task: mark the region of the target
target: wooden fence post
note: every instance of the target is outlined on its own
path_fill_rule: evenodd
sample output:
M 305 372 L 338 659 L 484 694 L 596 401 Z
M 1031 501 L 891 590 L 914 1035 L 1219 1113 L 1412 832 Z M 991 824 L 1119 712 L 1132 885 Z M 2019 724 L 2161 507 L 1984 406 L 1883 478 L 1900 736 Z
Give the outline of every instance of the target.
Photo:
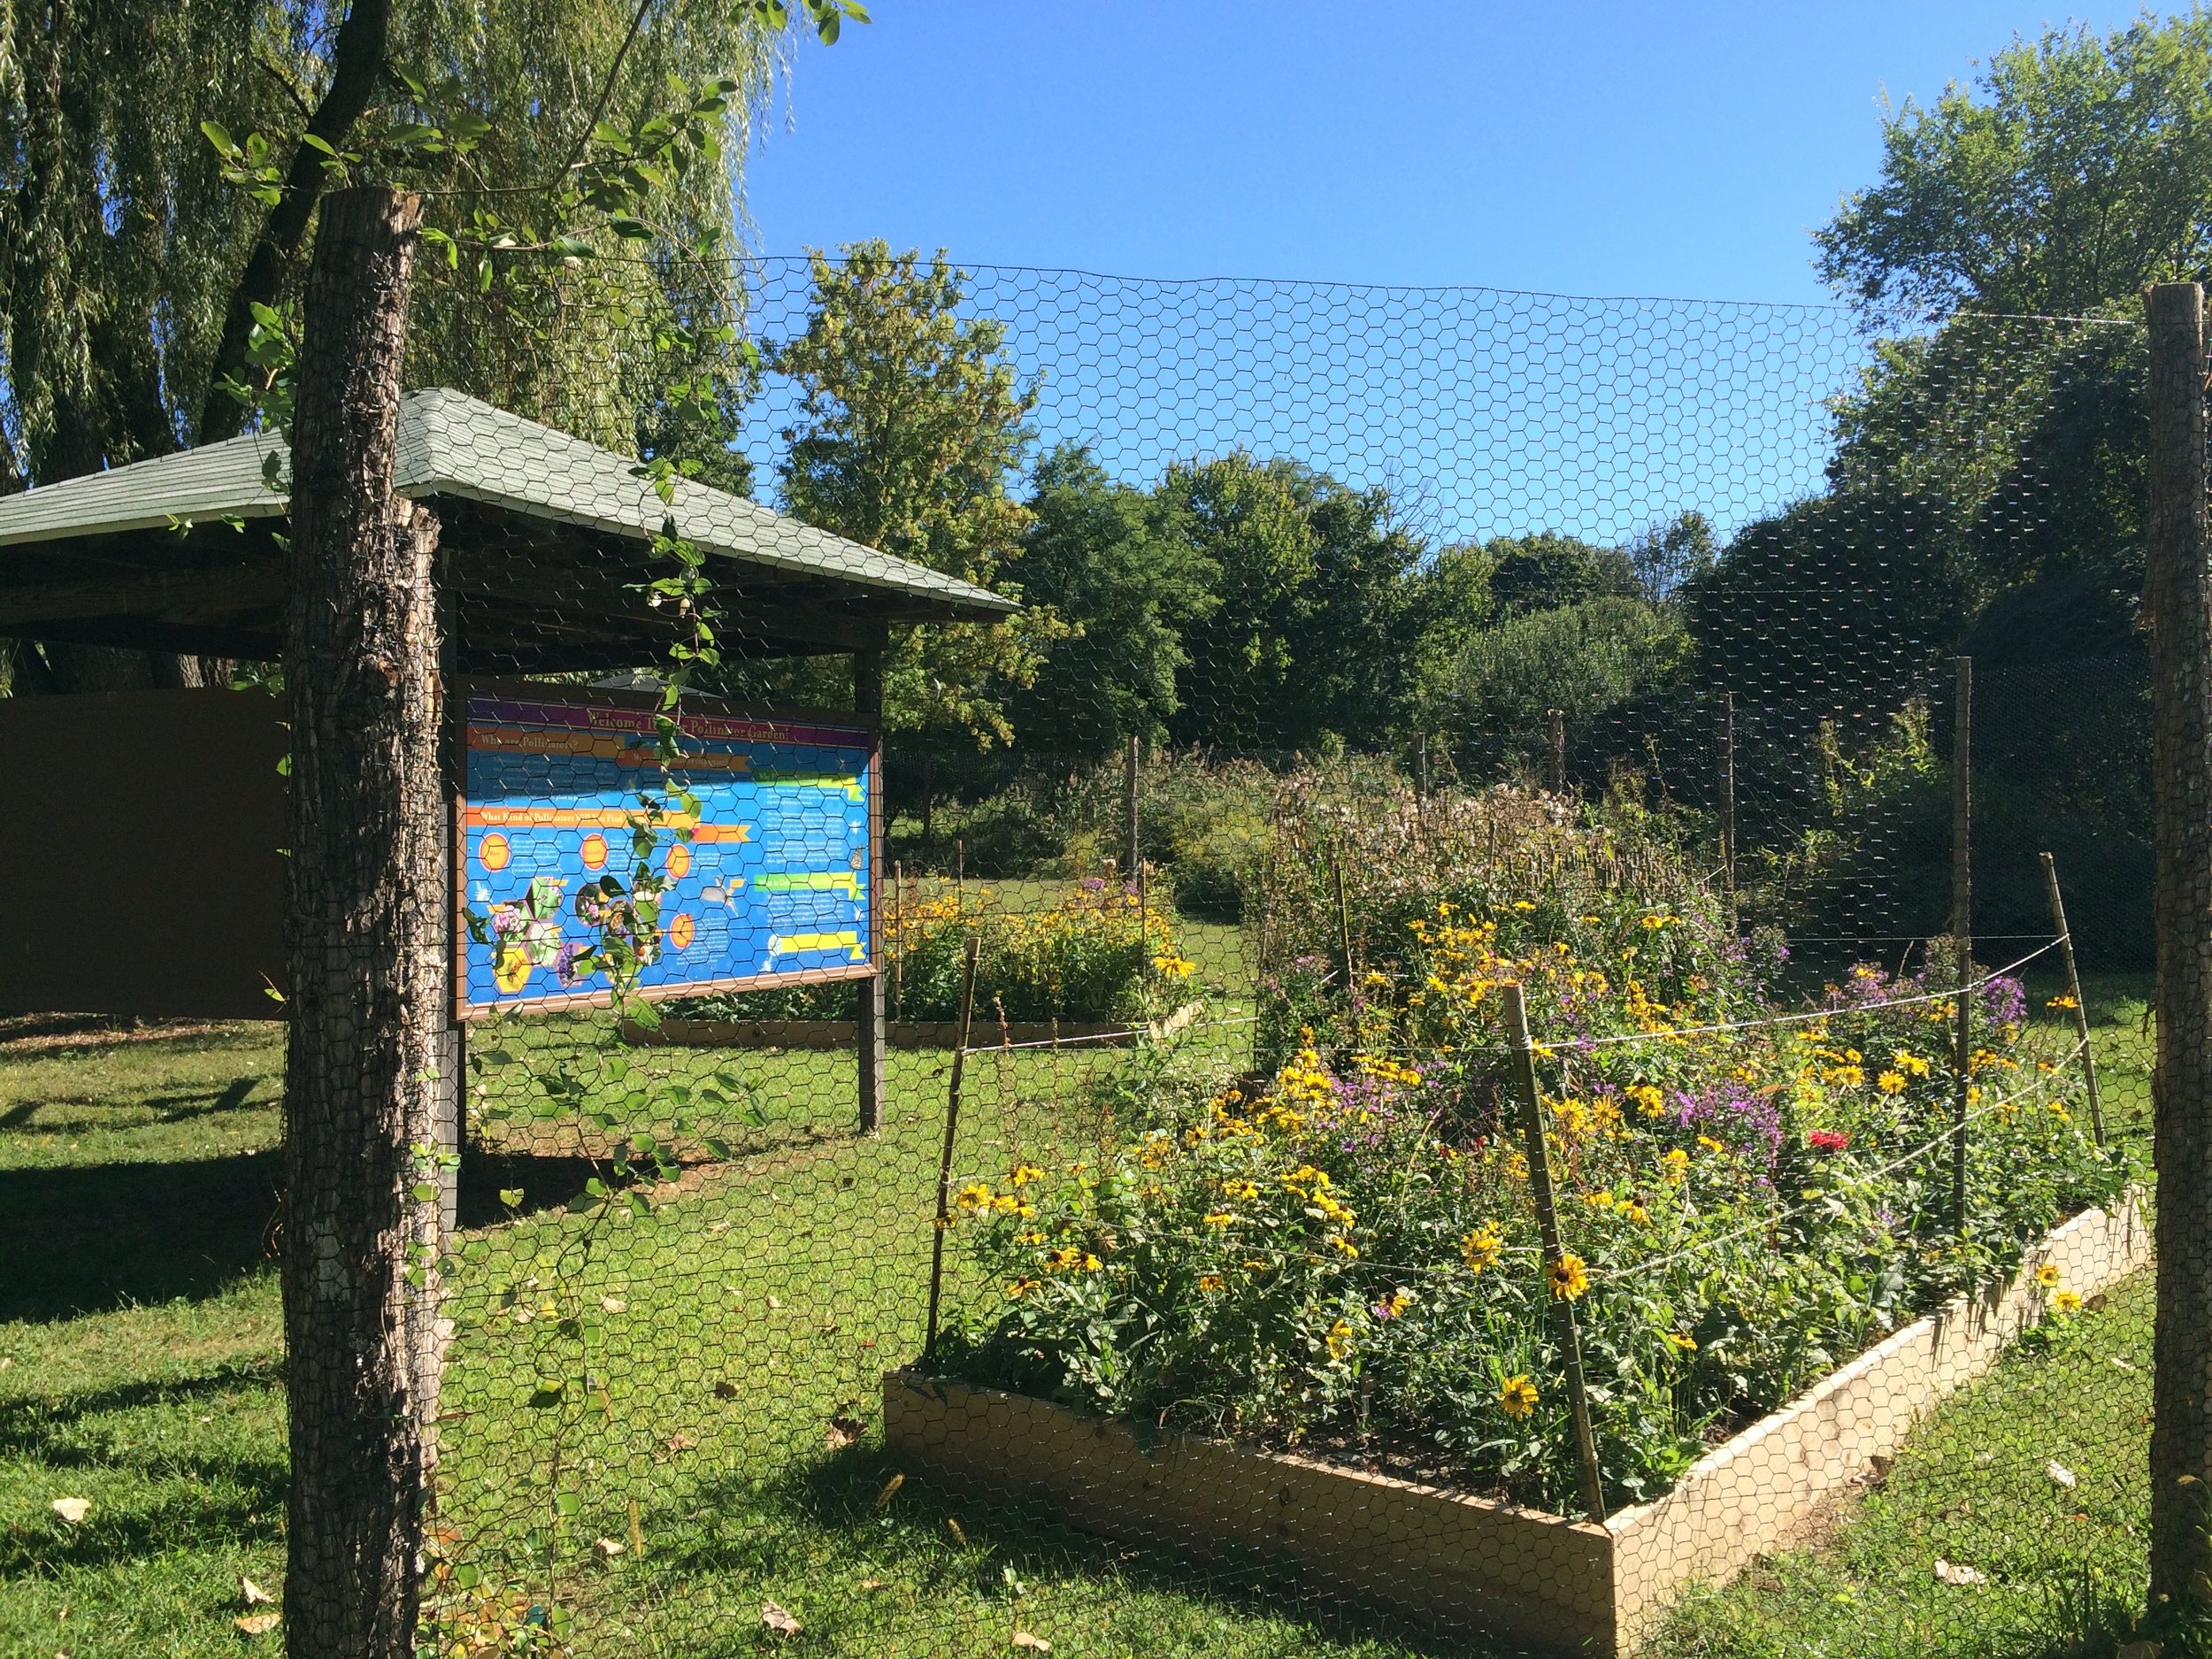
M 2212 1616 L 2212 617 L 2208 611 L 2206 346 L 2202 288 L 2193 283 L 2164 283 L 2148 290 L 2148 443 L 2145 603 L 2151 647 L 2155 923 L 2154 1158 L 2157 1173 L 2154 1420 L 2149 1463 L 2151 1603 L 2154 1614 L 2180 1630 Z
M 858 1130 L 864 1136 L 873 1136 L 880 1130 L 886 1078 L 886 975 L 883 956 L 887 934 L 883 924 L 884 813 L 882 798 L 881 719 L 883 699 L 883 653 L 878 647 L 854 652 L 852 666 L 855 710 L 870 722 L 873 736 L 869 763 L 867 851 L 869 976 L 856 986 Z
M 970 933 L 964 940 L 961 992 L 956 1043 L 951 1059 L 946 1120 L 941 1155 L 924 1353 L 925 1364 L 934 1361 L 938 1336 L 945 1237 L 952 1224 L 949 1209 L 950 1182 L 961 1103 L 965 1059 L 970 1045 L 976 974 L 979 955 L 979 933 Z
M 1548 734 L 1550 781 L 1553 793 L 1564 795 L 1566 787 L 1564 718 L 1563 710 L 1555 708 L 1548 710 Z
M 1737 831 L 1736 816 L 1736 729 L 1733 690 L 1723 691 L 1723 705 L 1719 749 L 1719 808 L 1720 849 L 1724 893 L 1732 898 L 1736 890 Z
M 1540 1094 L 1534 1072 L 1532 1046 L 1527 1023 L 1524 988 L 1517 981 L 1508 981 L 1499 987 L 1504 1000 L 1506 1032 L 1512 1052 L 1516 1087 L 1520 1097 L 1531 1186 L 1540 1228 L 1547 1280 L 1560 1268 L 1564 1254 L 1557 1222 Z M 1554 1299 L 1561 1331 L 1583 1505 L 1590 1520 L 1601 1525 L 1606 1517 L 1601 1477 L 1594 1443 L 1572 1297 L 1556 1294 Z
M 2073 1004 L 2073 1016 L 2095 1144 L 2104 1146 L 2106 1136 L 2085 1006 L 2053 856 L 2047 850 L 2040 855 L 2048 902 L 2067 979 L 2068 995 Z
M 1972 1049 L 1971 808 L 1971 657 L 1955 658 L 1955 725 L 1951 762 L 1952 905 L 1951 925 L 1956 995 L 1954 1041 L 1955 1073 L 1951 1156 L 1951 1194 L 1955 1228 L 1962 1235 L 1968 1227 L 1967 1171 Z
M 290 1653 L 410 1659 L 417 1636 L 426 1463 L 424 1425 L 435 1412 L 435 1311 L 438 1188 L 415 1151 L 434 1142 L 441 1061 L 452 1017 L 440 650 L 433 568 L 438 523 L 426 510 L 396 495 L 401 380 L 420 198 L 388 188 L 351 188 L 326 196 L 305 291 L 291 457 L 284 664 L 291 742 L 286 892 L 290 1024 L 284 1089 L 285 1245 L 282 1267 L 290 1468 L 284 1615 Z

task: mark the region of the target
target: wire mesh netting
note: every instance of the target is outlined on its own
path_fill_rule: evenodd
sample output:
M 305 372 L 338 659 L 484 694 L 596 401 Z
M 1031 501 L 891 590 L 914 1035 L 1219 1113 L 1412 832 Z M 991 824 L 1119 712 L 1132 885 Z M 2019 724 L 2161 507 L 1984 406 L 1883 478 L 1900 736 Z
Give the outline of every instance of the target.
M 2143 1596 L 2148 1396 L 2148 666 L 2139 641 L 2143 330 L 2112 320 L 1960 317 L 1913 338 L 1872 339 L 1844 311 L 965 269 L 874 249 L 657 282 L 611 264 L 529 266 L 530 326 L 432 272 L 418 308 L 401 474 L 435 513 L 448 683 L 456 1108 L 424 1189 L 444 1188 L 443 1262 L 419 1293 L 442 1348 L 424 1642 L 441 1655 L 672 1653 L 2052 1653 L 2122 1631 Z M 271 655 L 242 611 L 236 655 Z

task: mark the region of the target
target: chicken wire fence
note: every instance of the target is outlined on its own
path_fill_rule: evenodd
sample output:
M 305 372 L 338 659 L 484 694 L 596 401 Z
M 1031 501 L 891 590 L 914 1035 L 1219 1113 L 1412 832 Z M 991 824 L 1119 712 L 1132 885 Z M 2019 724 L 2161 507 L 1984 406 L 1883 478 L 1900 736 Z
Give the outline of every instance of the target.
M 548 265 L 528 329 L 431 279 L 409 372 L 649 460 L 664 521 L 649 564 L 608 555 L 584 506 L 526 537 L 467 503 L 444 511 L 441 557 L 452 703 L 460 1179 L 434 1300 L 445 1340 L 424 1641 L 439 1653 L 1770 1652 L 2042 1652 L 2142 1594 L 2147 1301 L 2148 677 L 2128 596 L 2139 565 L 2141 329 L 2115 321 L 1970 318 L 1884 342 L 1835 310 L 955 269 L 866 251 L 694 276 L 672 311 L 608 302 L 635 273 Z M 483 424 L 446 428 L 491 474 L 524 440 Z M 1015 617 L 961 611 L 964 582 L 1020 595 Z

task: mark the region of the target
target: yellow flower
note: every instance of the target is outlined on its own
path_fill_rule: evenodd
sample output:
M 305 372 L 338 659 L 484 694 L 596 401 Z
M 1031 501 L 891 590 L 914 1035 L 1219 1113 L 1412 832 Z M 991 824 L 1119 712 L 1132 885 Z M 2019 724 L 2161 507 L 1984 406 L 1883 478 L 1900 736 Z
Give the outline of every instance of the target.
M 1549 1270 L 1548 1279 L 1555 1299 L 1572 1302 L 1586 1294 L 1590 1283 L 1586 1262 L 1574 1253 L 1563 1253 Z
M 2059 1290 L 2052 1299 L 2053 1311 L 2062 1315 L 2070 1315 L 2079 1311 L 2083 1304 L 2082 1299 L 2078 1293 L 2069 1290 Z
M 1498 1396 L 1499 1405 L 1509 1416 L 1517 1419 L 1525 1419 L 1532 1414 L 1540 1399 L 1539 1392 L 1528 1376 L 1524 1373 L 1510 1377 L 1501 1387 Z
M 959 1190 L 955 1198 L 956 1206 L 964 1210 L 979 1212 L 989 1210 L 995 1195 L 988 1186 L 981 1183 L 971 1183 Z
M 2062 994 L 2048 1000 L 2046 1004 L 2047 1008 L 2057 1010 L 2071 1010 L 2079 1006 L 2078 1002 L 2070 994 Z
M 2036 1284 L 2047 1289 L 2055 1288 L 2060 1284 L 2061 1275 L 2056 1264 L 2047 1262 L 2039 1265 L 2034 1269 L 2032 1277 Z
M 1401 1317 L 1414 1299 L 1410 1293 L 1402 1288 L 1394 1290 L 1385 1305 L 1391 1317 Z
M 1221 1275 L 1207 1274 L 1200 1277 L 1198 1280 L 1198 1286 L 1202 1293 L 1210 1294 L 1217 1293 L 1222 1289 L 1225 1282 Z
M 1222 1182 L 1222 1189 L 1225 1194 L 1234 1200 L 1248 1201 L 1256 1198 L 1258 1192 L 1256 1185 L 1248 1179 L 1228 1179 Z
M 1486 1223 L 1467 1233 L 1461 1241 L 1461 1253 L 1465 1264 L 1471 1271 L 1479 1272 L 1496 1264 L 1502 1258 L 1503 1250 L 1502 1237 L 1495 1225 Z
M 1348 1240 L 1341 1236 L 1332 1236 L 1327 1241 L 1330 1246 L 1335 1248 L 1348 1259 L 1357 1259 L 1360 1254 L 1358 1248 Z
M 1616 1207 L 1615 1194 L 1604 1190 L 1596 1190 L 1581 1194 L 1582 1202 L 1594 1210 L 1609 1210 Z
M 1673 1148 L 1665 1153 L 1661 1159 L 1662 1179 L 1671 1184 L 1680 1181 L 1685 1177 L 1689 1161 L 1688 1153 L 1679 1148 Z
M 1907 1079 L 1901 1072 L 1892 1070 L 1883 1071 L 1877 1077 L 1877 1088 L 1886 1095 L 1900 1095 L 1907 1087 Z
M 1668 1333 L 1664 1338 L 1667 1342 L 1679 1351 L 1687 1352 L 1695 1351 L 1698 1346 L 1694 1340 L 1686 1333 Z
M 1925 1078 L 1931 1074 L 1931 1064 L 1928 1059 L 1916 1056 L 1907 1050 L 1901 1048 L 1893 1051 L 1892 1060 L 1896 1067 L 1912 1076 Z
M 1007 1286 L 1006 1294 L 1009 1300 L 1018 1299 L 1038 1288 L 1040 1281 L 1033 1279 L 1023 1278 L 1010 1282 Z
M 1640 1109 L 1647 1118 L 1655 1118 L 1663 1115 L 1664 1108 L 1664 1095 L 1659 1088 L 1647 1083 L 1632 1085 L 1624 1091 L 1626 1097 Z
M 1215 1226 L 1226 1226 L 1233 1224 L 1237 1218 L 1232 1212 L 1217 1210 L 1209 1212 L 1202 1217 L 1205 1225 Z
M 1025 1163 L 1017 1164 L 1009 1178 L 1010 1185 L 1017 1188 L 1043 1178 L 1044 1171 L 1037 1166 Z
M 1346 1357 L 1351 1347 L 1352 1327 L 1348 1320 L 1340 1317 L 1326 1333 L 1325 1340 L 1328 1352 L 1332 1359 L 1340 1361 Z
M 1726 1150 L 1724 1144 L 1709 1135 L 1700 1134 L 1697 1143 L 1701 1148 L 1717 1153 L 1721 1153 Z
M 1167 977 L 1179 979 L 1187 979 L 1194 971 L 1194 964 L 1172 953 L 1154 957 L 1152 964 L 1156 971 Z
M 1648 1210 L 1640 1203 L 1630 1202 L 1620 1205 L 1620 1212 L 1637 1225 L 1647 1225 L 1650 1219 Z

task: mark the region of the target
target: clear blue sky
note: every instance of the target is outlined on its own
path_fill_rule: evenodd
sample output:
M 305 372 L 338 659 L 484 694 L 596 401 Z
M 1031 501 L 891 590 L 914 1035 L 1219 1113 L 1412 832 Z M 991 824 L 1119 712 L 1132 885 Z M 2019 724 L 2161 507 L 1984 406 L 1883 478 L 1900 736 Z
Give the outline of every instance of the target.
M 1463 284 L 1569 293 L 1800 302 L 1826 297 L 1810 265 L 1808 232 L 1878 167 L 1878 96 L 1929 98 L 2011 39 L 2068 17 L 2026 0 L 1764 0 L 1399 4 L 1287 0 L 870 0 L 875 22 L 799 50 L 793 83 L 749 170 L 750 206 L 767 253 L 879 235 L 899 245 L 947 246 L 956 259 L 1159 277 L 1254 275 L 1376 283 Z M 2108 28 L 2133 12 L 2109 7 L 2075 15 Z

